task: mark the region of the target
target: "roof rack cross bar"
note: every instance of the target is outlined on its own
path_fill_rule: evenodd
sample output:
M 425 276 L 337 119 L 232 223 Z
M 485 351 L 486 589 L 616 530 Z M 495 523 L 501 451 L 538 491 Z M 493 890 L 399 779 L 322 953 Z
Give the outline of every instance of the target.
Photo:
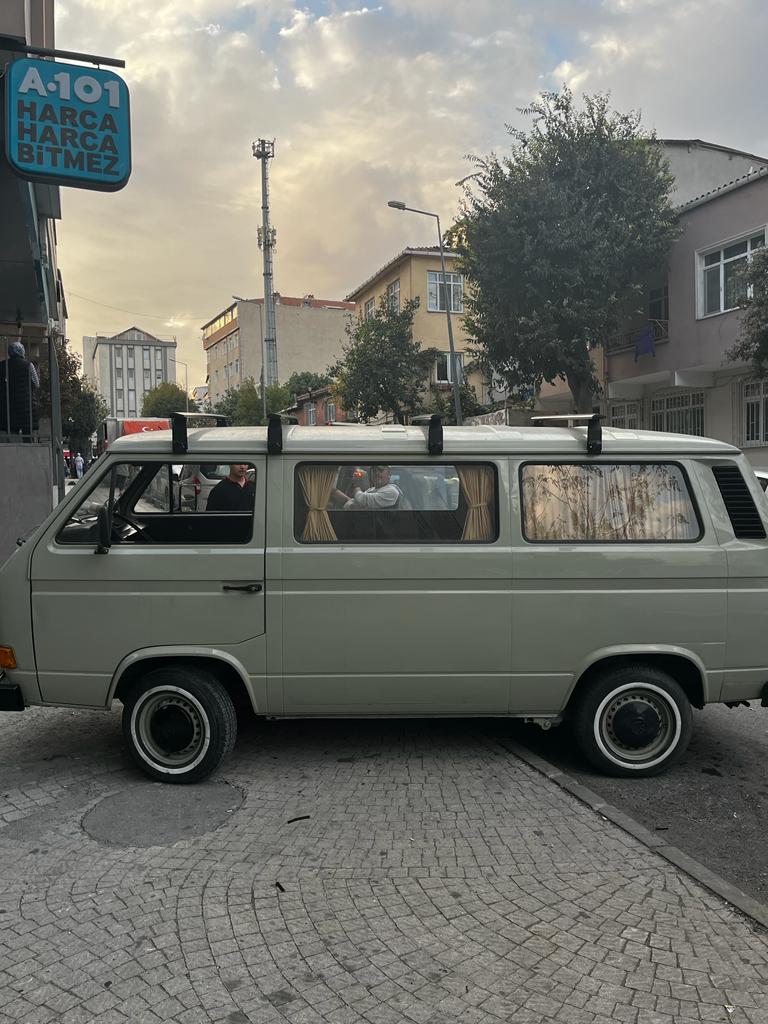
M 271 414 L 268 416 L 267 435 L 267 450 L 269 455 L 278 455 L 282 453 L 283 447 L 283 436 L 282 429 L 283 423 L 291 425 L 298 425 L 298 418 L 290 416 L 281 416 L 277 414 Z
M 424 415 L 418 415 L 411 418 L 412 425 L 428 425 L 427 442 L 427 450 L 430 455 L 442 455 L 444 446 L 442 418 L 439 414 L 426 414 Z
M 569 425 L 575 421 L 581 421 L 587 425 L 587 455 L 599 455 L 602 451 L 602 430 L 601 425 L 602 413 L 576 413 L 574 414 L 546 415 L 531 416 L 531 422 L 537 424 L 549 422 L 561 422 Z
M 188 450 L 188 426 L 190 420 L 198 420 L 213 421 L 213 426 L 227 426 L 229 422 L 228 418 L 224 415 L 212 413 L 188 412 L 175 412 L 171 414 L 172 442 L 172 451 L 177 454 L 186 454 Z

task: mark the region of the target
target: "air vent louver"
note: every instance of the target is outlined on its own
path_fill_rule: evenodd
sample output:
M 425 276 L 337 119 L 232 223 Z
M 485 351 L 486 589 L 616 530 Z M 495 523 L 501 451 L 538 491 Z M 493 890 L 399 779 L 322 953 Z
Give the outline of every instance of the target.
M 739 467 L 735 465 L 713 467 L 713 473 L 723 498 L 734 532 L 735 537 L 747 539 L 764 539 L 766 534 L 762 521 L 750 491 Z

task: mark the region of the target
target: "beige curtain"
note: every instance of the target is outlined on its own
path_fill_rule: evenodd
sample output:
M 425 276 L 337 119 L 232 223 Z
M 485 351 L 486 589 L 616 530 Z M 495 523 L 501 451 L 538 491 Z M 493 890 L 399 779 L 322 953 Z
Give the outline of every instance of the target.
M 461 538 L 462 541 L 491 542 L 495 537 L 494 512 L 493 508 L 494 496 L 494 474 L 490 467 L 479 465 L 465 465 L 457 467 L 462 493 L 467 505 L 467 514 Z
M 308 510 L 305 526 L 300 539 L 304 542 L 316 543 L 321 542 L 332 542 L 338 539 L 326 510 L 337 475 L 337 467 L 321 465 L 305 465 L 299 471 L 298 475 Z
M 582 540 L 615 541 L 692 540 L 698 535 L 698 524 L 693 507 L 687 495 L 683 476 L 677 467 L 663 464 L 600 464 L 596 465 L 530 465 L 523 468 L 523 512 L 526 537 L 531 540 L 578 541 Z

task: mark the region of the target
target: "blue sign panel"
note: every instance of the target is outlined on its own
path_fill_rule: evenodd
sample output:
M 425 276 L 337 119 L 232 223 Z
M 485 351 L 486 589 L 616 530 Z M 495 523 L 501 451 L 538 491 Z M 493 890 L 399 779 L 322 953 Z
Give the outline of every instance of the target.
M 128 87 L 114 72 L 45 60 L 25 58 L 10 62 L 6 76 L 6 155 L 14 171 L 28 180 L 98 190 L 117 191 L 127 183 L 131 170 L 130 120 Z

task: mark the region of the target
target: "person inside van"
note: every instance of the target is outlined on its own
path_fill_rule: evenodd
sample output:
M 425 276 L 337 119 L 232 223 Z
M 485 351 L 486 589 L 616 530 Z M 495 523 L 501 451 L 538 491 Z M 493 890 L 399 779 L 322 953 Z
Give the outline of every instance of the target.
M 251 512 L 254 506 L 255 492 L 255 483 L 248 480 L 249 464 L 230 464 L 229 475 L 220 481 L 211 491 L 208 497 L 206 508 L 207 512 Z
M 344 500 L 344 510 L 355 509 L 391 509 L 399 507 L 402 497 L 399 487 L 390 481 L 391 470 L 389 466 L 379 465 L 370 467 L 369 477 L 372 486 L 366 490 L 362 490 L 359 486 L 353 486 L 351 496 L 336 489 L 334 496 L 339 500 Z

